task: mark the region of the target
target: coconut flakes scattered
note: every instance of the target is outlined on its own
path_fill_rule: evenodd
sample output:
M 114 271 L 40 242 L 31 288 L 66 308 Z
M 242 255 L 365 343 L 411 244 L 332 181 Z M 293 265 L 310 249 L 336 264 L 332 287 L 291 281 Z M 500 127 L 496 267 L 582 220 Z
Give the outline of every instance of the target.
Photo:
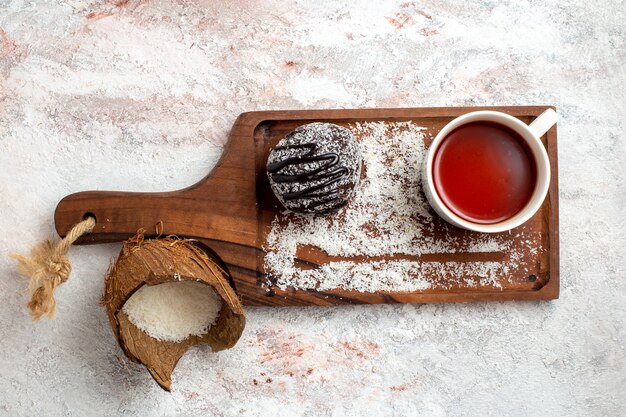
M 122 310 L 133 324 L 156 340 L 163 341 L 180 342 L 191 336 L 200 336 L 207 333 L 210 328 L 217 320 L 222 303 L 217 293 L 208 285 L 199 282 L 189 281 L 180 281 L 178 282 L 169 282 L 151 286 L 145 285 L 135 292 L 125 303 Z
M 301 216 L 285 211 L 276 215 L 266 237 L 264 266 L 269 278 L 268 285 L 276 285 L 283 290 L 287 288 L 324 290 L 343 289 L 364 292 L 389 291 L 417 291 L 432 288 L 449 288 L 453 285 L 463 288 L 486 286 L 501 290 L 500 277 L 506 276 L 510 269 L 518 266 L 517 261 L 522 257 L 512 245 L 515 236 L 508 234 L 461 240 L 448 232 L 453 227 L 439 222 L 438 237 L 447 235 L 447 239 L 435 238 L 433 214 L 421 190 L 421 164 L 426 154 L 424 142 L 427 129 L 410 122 L 364 122 L 348 126 L 359 141 L 362 150 L 365 175 L 352 200 L 336 215 L 324 217 Z M 420 260 L 420 256 L 430 254 L 457 253 L 509 253 L 504 261 L 440 262 Z M 330 260 L 316 268 L 306 268 L 298 260 L 298 250 L 313 248 L 326 253 Z M 357 256 L 373 257 L 370 261 L 349 260 Z M 532 246 L 538 242 L 533 238 Z

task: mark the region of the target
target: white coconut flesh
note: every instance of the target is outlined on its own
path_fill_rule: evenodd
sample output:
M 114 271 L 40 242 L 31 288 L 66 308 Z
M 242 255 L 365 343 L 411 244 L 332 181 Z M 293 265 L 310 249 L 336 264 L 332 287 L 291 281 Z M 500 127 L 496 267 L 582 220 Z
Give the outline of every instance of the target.
M 176 282 L 168 282 L 152 286 L 144 285 L 133 294 L 124 304 L 121 312 L 128 316 L 129 321 L 151 337 L 159 341 L 180 342 L 192 336 L 203 336 L 217 320 L 223 301 L 211 286 L 197 281 L 178 281 Z

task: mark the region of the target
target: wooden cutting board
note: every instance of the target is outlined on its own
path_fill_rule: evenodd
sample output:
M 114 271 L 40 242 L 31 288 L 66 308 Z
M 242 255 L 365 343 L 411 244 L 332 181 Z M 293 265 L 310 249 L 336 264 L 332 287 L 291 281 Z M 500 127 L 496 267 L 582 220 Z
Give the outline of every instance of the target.
M 69 195 L 58 204 L 55 214 L 56 229 L 61 237 L 88 214 L 96 216 L 96 226 L 92 233 L 80 239 L 77 244 L 89 244 L 122 241 L 140 229 L 196 239 L 215 253 L 225 264 L 244 303 L 253 306 L 331 305 L 365 303 L 416 303 L 503 300 L 545 300 L 559 298 L 559 267 L 557 133 L 555 125 L 542 139 L 549 156 L 552 172 L 549 194 L 540 210 L 529 222 L 510 232 L 488 235 L 466 231 L 449 226 L 435 215 L 413 219 L 415 227 L 423 228 L 424 239 L 446 249 L 405 254 L 400 251 L 374 256 L 337 256 L 322 248 L 309 245 L 298 246 L 291 275 L 285 276 L 268 266 L 267 253 L 277 251 L 272 246 L 281 239 L 281 228 L 290 221 L 290 215 L 284 213 L 270 189 L 265 172 L 265 164 L 270 150 L 286 134 L 298 126 L 315 121 L 325 121 L 352 128 L 369 123 L 390 127 L 410 123 L 424 128 L 423 146 L 427 148 L 438 131 L 453 118 L 471 111 L 482 110 L 502 111 L 529 123 L 545 110 L 546 106 L 515 107 L 417 108 L 248 112 L 241 114 L 235 122 L 221 160 L 203 180 L 187 188 L 173 192 L 153 193 L 88 191 Z M 302 271 L 332 271 L 337 264 L 369 267 L 374 290 L 358 291 L 348 285 L 341 288 L 327 288 L 323 283 L 295 288 L 288 283 Z M 377 289 L 375 265 L 395 263 L 402 262 L 411 266 L 403 280 L 410 290 L 397 291 L 392 288 Z M 381 239 L 375 230 L 371 239 Z M 362 282 L 364 278 L 356 275 L 354 281 Z M 271 233 L 273 244 L 267 244 Z

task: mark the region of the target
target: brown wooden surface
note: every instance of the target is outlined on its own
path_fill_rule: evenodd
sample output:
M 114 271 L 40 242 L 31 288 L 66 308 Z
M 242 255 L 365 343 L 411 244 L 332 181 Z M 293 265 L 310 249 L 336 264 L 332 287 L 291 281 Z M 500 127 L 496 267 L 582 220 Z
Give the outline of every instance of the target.
M 427 128 L 432 135 L 453 118 L 470 111 L 485 109 L 503 111 L 528 123 L 545 110 L 546 106 L 516 107 L 427 108 L 251 112 L 242 114 L 235 122 L 222 158 L 210 174 L 198 183 L 182 190 L 163 193 L 134 193 L 91 191 L 73 194 L 64 198 L 57 207 L 55 217 L 57 232 L 62 236 L 88 213 L 94 214 L 97 220 L 95 230 L 77 243 L 88 244 L 121 241 L 131 236 L 140 228 L 156 232 L 158 224 L 160 233 L 196 238 L 211 248 L 225 263 L 245 304 L 263 306 L 326 305 L 362 303 L 413 303 L 494 300 L 544 300 L 558 298 L 559 282 L 557 143 L 556 125 L 542 139 L 547 148 L 552 168 L 552 178 L 548 197 L 539 212 L 522 227 L 529 231 L 540 232 L 541 245 L 546 251 L 534 256 L 527 254 L 520 265 L 531 270 L 536 279 L 531 281 L 527 275 L 513 274 L 502 282 L 502 288 L 476 287 L 468 290 L 448 281 L 445 286 L 414 292 L 359 293 L 354 291 L 334 290 L 323 292 L 273 288 L 269 291 L 263 286 L 267 281 L 263 265 L 265 236 L 277 209 L 277 202 L 268 187 L 264 166 L 269 149 L 285 134 L 297 126 L 314 121 L 326 121 L 343 125 L 363 121 L 412 121 Z M 501 260 L 505 253 L 460 253 L 451 254 L 431 254 L 409 259 L 445 261 L 452 256 L 459 261 Z M 297 255 L 311 267 L 339 259 L 314 248 L 302 248 Z M 455 229 L 458 233 L 471 240 L 471 232 Z M 352 261 L 369 262 L 370 258 L 361 257 Z

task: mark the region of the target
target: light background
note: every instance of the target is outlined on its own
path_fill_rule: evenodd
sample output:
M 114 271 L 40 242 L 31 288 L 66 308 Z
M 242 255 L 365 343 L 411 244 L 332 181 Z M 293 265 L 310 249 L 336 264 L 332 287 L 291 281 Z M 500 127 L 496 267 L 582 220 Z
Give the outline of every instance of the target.
M 626 4 L 622 1 L 432 1 L 428 2 L 250 1 L 12 1 L 0 1 L 0 415 L 15 416 L 201 416 L 220 415 L 323 416 L 397 415 L 458 416 L 626 416 L 626 185 Z M 143 368 L 128 362 L 116 344 L 99 301 L 105 270 L 120 244 L 73 248 L 70 255 L 74 268 L 70 280 L 56 292 L 59 302 L 56 319 L 32 323 L 24 306 L 27 299 L 24 280 L 17 276 L 8 252 L 26 252 L 37 240 L 54 236 L 53 211 L 57 201 L 69 193 L 90 189 L 161 191 L 188 186 L 203 177 L 216 162 L 233 121 L 241 111 L 275 109 L 548 104 L 558 107 L 562 293 L 558 301 L 290 309 L 247 309 L 248 323 L 240 343 L 230 351 L 214 354 L 206 348 L 194 348 L 178 363 L 171 395 L 162 391 Z

